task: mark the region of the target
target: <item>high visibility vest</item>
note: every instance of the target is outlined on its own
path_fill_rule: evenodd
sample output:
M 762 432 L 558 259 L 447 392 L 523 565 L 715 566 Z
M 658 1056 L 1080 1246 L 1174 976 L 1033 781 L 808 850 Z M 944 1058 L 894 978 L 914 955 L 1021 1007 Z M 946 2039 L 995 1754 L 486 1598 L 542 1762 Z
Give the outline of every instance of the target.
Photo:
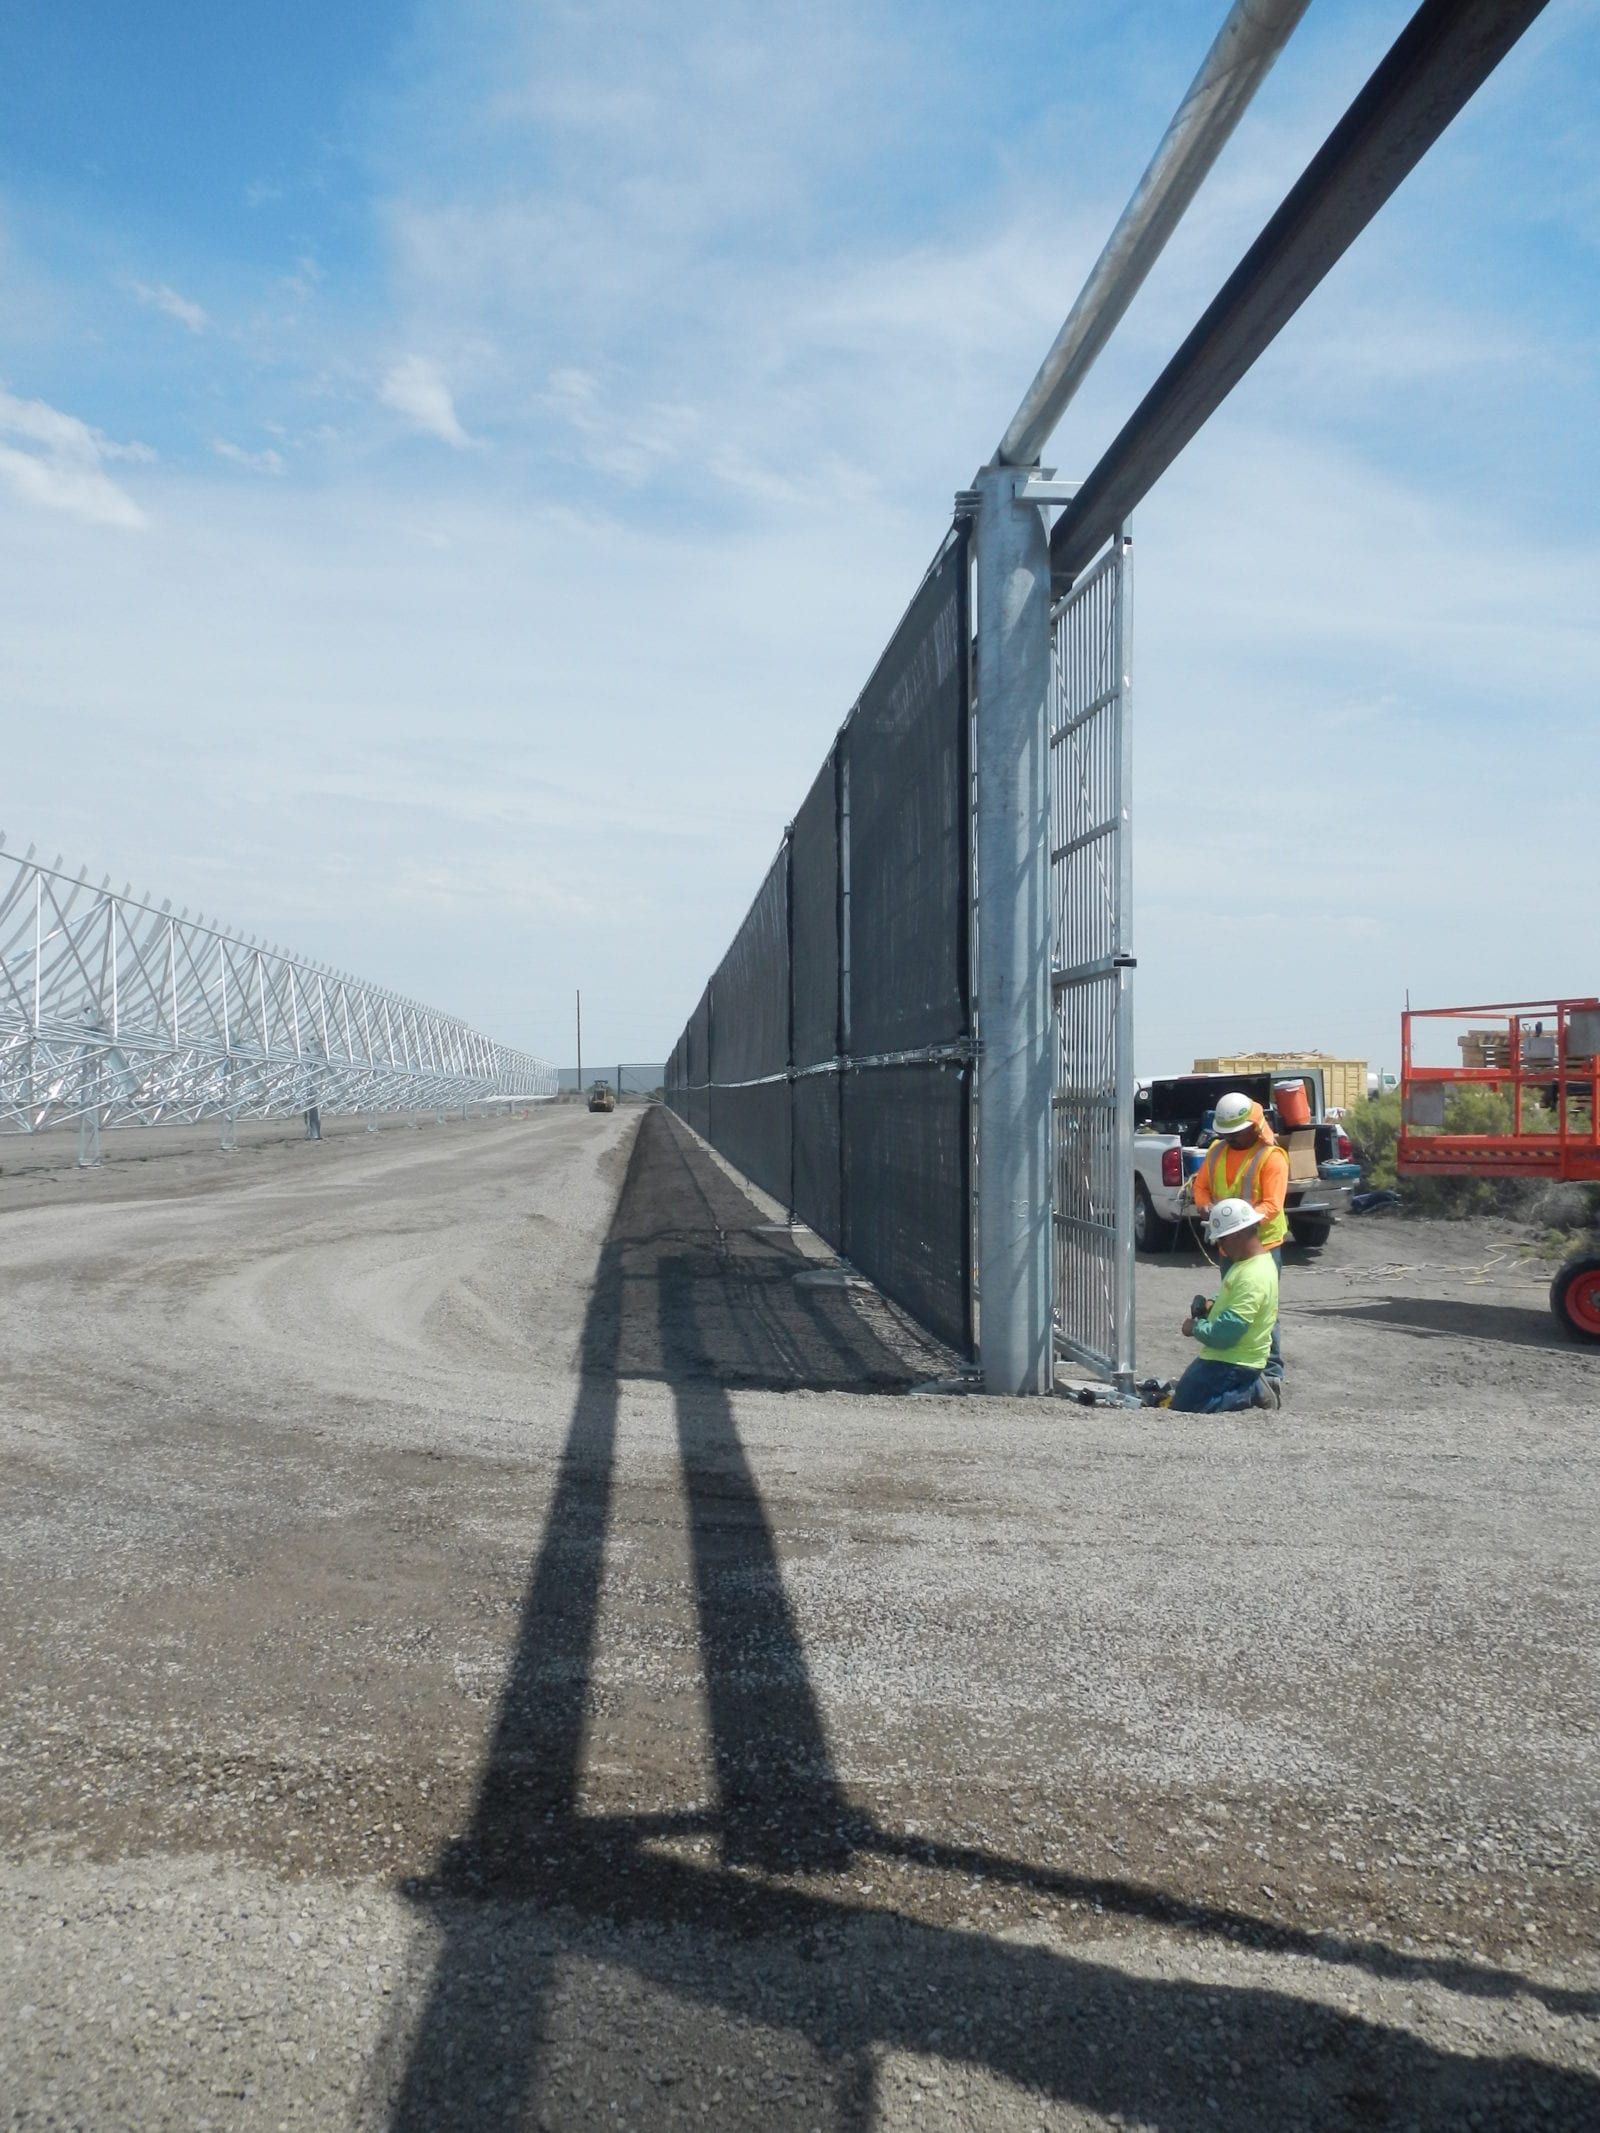
M 1225 1167 L 1228 1145 L 1221 1139 L 1212 1142 L 1202 1166 L 1205 1170 L 1213 1201 L 1230 1197 L 1242 1199 L 1251 1205 L 1255 1204 L 1255 1183 L 1265 1159 L 1274 1145 L 1261 1139 L 1250 1152 L 1248 1161 L 1237 1179 L 1231 1184 L 1227 1182 Z M 1262 1243 L 1270 1249 L 1281 1243 L 1288 1230 L 1287 1217 L 1281 1213 L 1263 1220 L 1260 1232 Z

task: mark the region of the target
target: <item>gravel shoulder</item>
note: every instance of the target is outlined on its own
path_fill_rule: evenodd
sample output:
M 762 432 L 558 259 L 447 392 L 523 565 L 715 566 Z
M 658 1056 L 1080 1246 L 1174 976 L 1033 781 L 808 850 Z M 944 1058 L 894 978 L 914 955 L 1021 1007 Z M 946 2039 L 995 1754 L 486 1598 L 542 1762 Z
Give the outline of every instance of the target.
M 1600 1573 L 1595 1550 L 1600 1360 L 1561 1341 L 1509 1230 L 1355 1221 L 1284 1277 L 1290 1404 L 1269 1422 L 907 1394 L 949 1362 L 873 1298 L 794 1281 L 809 1259 L 664 1112 L 537 1114 L 299 1142 L 268 1129 L 226 1159 L 192 1135 L 79 1174 L 50 1150 L 0 1179 L 0 2123 L 20 2127 L 810 2127 L 1591 2126 L 1600 2120 Z M 1141 1369 L 1176 1373 L 1183 1308 L 1206 1268 L 1184 1251 L 1140 1266 Z

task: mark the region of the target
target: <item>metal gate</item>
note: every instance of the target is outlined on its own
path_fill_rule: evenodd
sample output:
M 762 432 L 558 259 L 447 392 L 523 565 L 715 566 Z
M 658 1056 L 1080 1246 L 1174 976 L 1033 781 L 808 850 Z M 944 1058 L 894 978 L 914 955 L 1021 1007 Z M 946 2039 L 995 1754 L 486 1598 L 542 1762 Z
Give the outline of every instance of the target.
M 1132 1383 L 1134 1326 L 1132 969 L 1131 930 L 1131 728 L 1130 724 L 1131 542 L 1125 526 L 1105 554 L 1054 608 L 1051 621 L 1051 834 L 1055 1331 L 1058 1350 L 1127 1388 Z

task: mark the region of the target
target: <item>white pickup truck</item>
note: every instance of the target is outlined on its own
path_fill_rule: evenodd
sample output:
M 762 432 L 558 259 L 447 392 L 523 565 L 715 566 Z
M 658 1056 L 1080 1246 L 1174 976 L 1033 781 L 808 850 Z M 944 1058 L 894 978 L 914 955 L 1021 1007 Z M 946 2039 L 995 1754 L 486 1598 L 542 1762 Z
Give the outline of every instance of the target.
M 1211 1140 L 1210 1116 L 1220 1095 L 1235 1089 L 1264 1104 L 1276 1129 L 1272 1103 L 1272 1076 L 1188 1074 L 1141 1083 L 1135 1102 L 1135 1239 L 1138 1250 L 1153 1252 L 1173 1245 L 1180 1225 L 1193 1216 L 1190 1183 Z M 1335 1190 L 1320 1175 L 1321 1164 L 1350 1161 L 1351 1144 L 1336 1122 L 1325 1119 L 1321 1072 L 1311 1068 L 1300 1074 L 1312 1112 L 1317 1176 L 1291 1179 L 1286 1200 L 1290 1236 L 1299 1246 L 1318 1247 L 1327 1242 L 1335 1216 Z

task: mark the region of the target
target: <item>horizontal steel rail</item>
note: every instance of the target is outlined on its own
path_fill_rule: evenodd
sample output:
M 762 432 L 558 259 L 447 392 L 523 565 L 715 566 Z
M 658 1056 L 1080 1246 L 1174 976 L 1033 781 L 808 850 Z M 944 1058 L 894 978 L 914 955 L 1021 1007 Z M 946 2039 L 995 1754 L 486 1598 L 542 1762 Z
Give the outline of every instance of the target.
M 439 1109 L 550 1098 L 556 1094 L 555 1066 L 496 1043 L 463 1023 L 395 993 L 189 917 L 69 875 L 35 862 L 31 851 L 21 859 L 0 853 L 0 1134 L 34 1133 L 75 1121 L 99 1127 L 292 1116 L 312 1107 L 327 1113 Z
M 1164 371 L 1065 509 L 1050 538 L 1054 585 L 1064 589 L 1084 569 L 1280 332 L 1542 10 L 1547 0 L 1425 0 Z
M 1228 16 L 1002 440 L 996 456 L 1002 464 L 1025 466 L 1036 462 L 1069 402 L 1128 308 L 1306 8 L 1309 0 L 1236 0 Z

